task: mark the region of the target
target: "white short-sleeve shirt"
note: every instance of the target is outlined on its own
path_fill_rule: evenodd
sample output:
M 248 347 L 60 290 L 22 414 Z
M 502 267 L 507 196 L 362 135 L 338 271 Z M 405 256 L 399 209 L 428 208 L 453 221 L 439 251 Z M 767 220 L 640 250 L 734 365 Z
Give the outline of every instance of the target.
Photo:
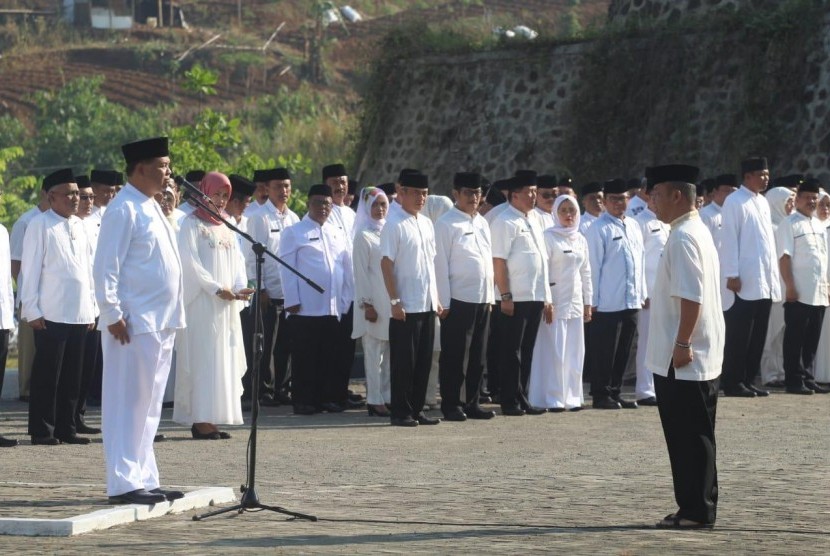
M 415 216 L 402 209 L 389 216 L 381 232 L 380 241 L 381 256 L 390 259 L 394 264 L 394 274 L 397 293 L 404 311 L 410 313 L 422 313 L 437 310 L 439 305 L 434 263 L 436 252 L 433 224 L 425 215 Z
M 536 217 L 531 213 L 526 215 L 511 205 L 506 209 L 491 223 L 492 253 L 494 258 L 505 259 L 507 267 L 510 290 L 514 302 L 539 301 L 550 303 L 551 297 L 549 286 L 547 249 Z
M 791 258 L 792 272 L 800 303 L 816 306 L 828 306 L 828 254 L 826 229 L 816 217 L 807 217 L 796 210 L 780 223 L 776 232 L 777 249 L 779 257 L 787 255 Z

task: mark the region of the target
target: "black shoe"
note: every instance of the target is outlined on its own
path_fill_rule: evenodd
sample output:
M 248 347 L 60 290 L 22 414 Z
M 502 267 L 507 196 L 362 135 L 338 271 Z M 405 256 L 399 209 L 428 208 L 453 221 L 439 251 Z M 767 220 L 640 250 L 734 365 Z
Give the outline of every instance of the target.
M 194 424 L 191 428 L 191 432 L 193 439 L 204 440 L 218 440 L 220 437 L 218 432 L 211 432 L 205 433 L 199 432 Z
M 144 489 L 138 489 L 130 492 L 115 496 L 110 496 L 108 500 L 110 504 L 145 504 L 152 505 L 157 503 L 164 502 L 167 500 L 164 494 L 151 492 Z
M 634 401 L 629 401 L 619 397 L 615 399 L 622 409 L 638 409 L 638 404 Z
M 173 501 L 184 497 L 184 493 L 180 491 L 157 488 L 149 491 L 150 493 L 163 495 L 167 501 Z
M 548 408 L 547 411 L 553 413 L 561 413 L 566 411 L 566 408 L 562 407 L 556 407 L 552 408 Z
M 724 395 L 728 397 L 737 397 L 752 398 L 756 397 L 756 393 L 748 388 L 742 384 L 738 384 L 737 386 L 730 388 L 724 388 Z
M 89 426 L 84 423 L 76 424 L 76 432 L 79 434 L 101 434 L 101 429 L 99 428 Z
M 217 431 L 217 434 L 219 434 L 219 438 L 222 439 L 229 439 L 232 437 L 230 433 L 222 431 Z
M 392 416 L 390 420 L 391 425 L 401 427 L 416 427 L 420 424 L 418 421 L 409 416 L 405 417 L 396 417 Z
M 755 393 L 757 397 L 767 397 L 771 394 L 770 393 L 769 391 L 758 388 L 751 384 L 746 386 L 747 389 Z
M 462 422 L 467 420 L 467 415 L 461 409 L 456 407 L 443 412 L 444 420 L 449 421 Z
M 76 435 L 61 437 L 55 437 L 63 444 L 87 445 L 91 443 L 91 439 L 83 437 Z
M 485 410 L 479 406 L 475 405 L 476 406 L 467 405 L 464 411 L 466 415 L 469 419 L 482 420 L 488 420 L 493 418 L 496 416 L 496 412 L 491 410 Z
M 785 388 L 786 386 L 785 382 L 782 380 L 776 380 L 765 383 L 764 382 L 764 386 L 770 388 Z
M 830 389 L 820 386 L 814 382 L 805 382 L 805 386 L 817 394 L 825 394 L 830 393 Z
M 502 407 L 502 412 L 501 410 L 502 415 L 507 416 L 525 416 L 525 410 L 517 406 L 512 407 Z
M 350 395 L 345 404 L 345 409 L 356 409 L 363 408 L 366 404 L 366 400 L 354 400 Z
M 582 406 L 576 406 L 571 408 L 567 411 L 573 412 L 577 412 L 582 410 L 585 408 Z
M 339 413 L 344 411 L 345 409 L 341 404 L 334 402 L 324 402 L 319 405 L 321 410 L 330 413 Z
M 291 405 L 292 401 L 289 390 L 281 390 L 277 393 L 276 398 L 281 404 L 286 405 Z
M 0 436 L 0 447 L 6 447 L 4 448 L 17 446 L 19 444 L 18 440 L 14 439 L 10 439 L 2 436 Z
M 31 437 L 31 445 L 39 445 L 52 446 L 61 444 L 59 439 L 50 436 L 45 437 Z
M 650 397 L 645 398 L 638 400 L 637 399 L 637 404 L 641 406 L 657 406 L 658 404 L 656 397 L 652 396 Z
M 390 417 L 391 414 L 386 406 L 382 404 L 377 405 L 373 405 L 369 404 L 367 407 L 368 416 L 373 417 Z
M 478 403 L 481 404 L 488 404 L 493 403 L 493 399 L 491 396 L 487 395 L 480 395 L 479 398 Z
M 26 395 L 20 395 L 18 399 L 19 401 L 28 403 L 30 399 L 30 396 Z
M 293 413 L 296 415 L 314 415 L 317 411 L 315 407 L 311 405 L 295 404 L 293 407 Z
M 548 411 L 546 409 L 533 406 L 528 405 L 530 406 L 525 407 L 524 410 L 527 415 L 539 415 L 544 414 Z
M 621 405 L 616 400 L 606 397 L 593 400 L 592 405 L 593 409 L 614 410 L 621 409 Z
M 170 409 L 174 407 L 174 402 L 172 401 L 162 402 L 162 408 L 165 409 Z
M 432 418 L 428 417 L 422 412 L 415 416 L 415 420 L 417 421 L 419 425 L 437 425 L 441 423 L 441 419 L 437 418 Z
M 815 394 L 813 390 L 804 385 L 797 386 L 786 387 L 786 392 L 790 394 L 806 395 L 810 395 Z
M 166 436 L 163 434 L 159 433 L 154 436 L 154 443 L 166 441 Z

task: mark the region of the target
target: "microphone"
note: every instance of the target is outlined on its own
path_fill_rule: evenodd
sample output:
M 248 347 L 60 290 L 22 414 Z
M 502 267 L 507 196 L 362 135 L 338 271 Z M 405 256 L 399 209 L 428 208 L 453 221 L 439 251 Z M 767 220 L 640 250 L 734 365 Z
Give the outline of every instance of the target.
M 180 175 L 172 175 L 173 179 L 176 184 L 184 187 L 185 191 L 184 192 L 186 197 L 200 202 L 205 205 L 210 205 L 217 213 L 221 214 L 222 212 L 213 202 L 212 200 L 194 185 L 182 176 Z

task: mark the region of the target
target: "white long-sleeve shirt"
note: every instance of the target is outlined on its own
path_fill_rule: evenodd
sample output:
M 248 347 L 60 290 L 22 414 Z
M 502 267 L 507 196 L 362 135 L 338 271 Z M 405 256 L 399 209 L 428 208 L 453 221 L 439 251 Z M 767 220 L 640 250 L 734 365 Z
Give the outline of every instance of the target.
M 547 253 L 542 232 L 539 228 L 537 219 L 530 214 L 526 215 L 511 205 L 507 207 L 491 224 L 491 232 L 493 257 L 506 260 L 510 291 L 514 302 L 539 301 L 551 303 L 549 285 Z
M 643 237 L 644 251 L 644 272 L 647 290 L 652 291 L 656 277 L 660 259 L 670 231 L 670 226 L 660 221 L 650 209 L 646 208 L 635 217 L 639 226 Z
M 283 211 L 279 211 L 277 207 L 269 200 L 248 218 L 248 232 L 257 242 L 262 244 L 272 253 L 276 255 L 280 248 L 281 238 L 284 234 L 286 229 L 300 221 L 299 217 L 286 206 Z M 266 254 L 262 269 L 262 287 L 272 299 L 283 299 L 283 289 L 281 279 L 280 264 Z M 256 280 L 255 256 L 249 245 L 243 252 L 245 256 L 248 280 Z
M 23 245 L 26 229 L 33 218 L 41 214 L 40 207 L 36 206 L 23 213 L 13 225 L 9 240 L 10 246 L 10 260 L 22 262 Z M 21 269 L 17 278 L 17 286 L 18 294 L 22 291 L 22 287 L 24 280 L 24 274 Z
M 381 269 L 380 236 L 379 231 L 365 229 L 356 233 L 353 246 L 352 258 L 355 298 L 355 308 L 353 316 L 352 338 L 359 338 L 366 334 L 380 340 L 388 340 L 389 322 L 391 315 L 391 308 Z M 373 323 L 366 320 L 362 304 L 369 304 L 373 306 L 378 316 L 377 320 Z
M 631 309 L 640 309 L 648 295 L 644 272 L 644 252 L 643 239 L 639 226 L 633 218 L 629 217 L 622 219 L 616 218 L 605 212 L 594 222 L 588 230 L 586 238 L 588 242 L 593 286 L 593 306 L 600 312 L 613 312 Z
M 583 212 L 580 217 L 579 232 L 586 236 L 587 231 L 593 223 L 598 217 L 591 214 L 587 212 Z
M 699 212 L 699 216 L 711 233 L 716 249 L 720 249 L 721 240 L 722 218 L 722 207 L 714 202 L 711 203 L 701 208 Z
M 796 210 L 780 223 L 776 231 L 777 251 L 780 257 L 787 255 L 791 260 L 791 267 L 799 302 L 805 304 L 815 306 L 828 306 L 828 297 L 830 290 L 828 283 L 828 250 L 826 228 L 816 217 L 807 217 Z
M 435 268 L 436 249 L 433 224 L 425 215 L 415 216 L 402 209 L 387 217 L 386 223 L 381 233 L 380 242 L 381 256 L 390 259 L 394 264 L 394 276 L 397 293 L 404 311 L 408 313 L 422 313 L 437 310 L 439 305 Z
M 435 226 L 436 251 L 435 268 L 439 300 L 442 307 L 450 308 L 450 298 L 469 303 L 494 303 L 494 281 L 490 229 L 485 219 L 477 213 L 471 216 L 454 207 L 436 221 Z
M 768 201 L 762 195 L 754 193 L 742 185 L 738 190 L 728 196 L 722 208 L 722 223 L 720 253 L 720 265 L 723 280 L 736 277 L 741 279 L 741 290 L 738 295 L 745 300 L 771 299 L 775 302 L 781 301 L 780 276 L 773 229 Z M 734 293 L 727 291 L 723 300 L 723 310 L 729 309 L 734 302 Z
M 42 318 L 48 321 L 71 324 L 89 324 L 95 321 L 95 308 L 92 275 L 91 250 L 82 221 L 77 216 L 62 217 L 50 209 L 32 219 L 27 229 L 24 241 L 22 268 L 26 275 L 21 292 L 22 317 L 30 322 Z
M 635 217 L 647 208 L 647 202 L 638 195 L 634 195 L 630 200 L 628 204 L 625 212 L 625 216 L 630 217 Z
M 7 229 L 0 223 L 0 329 L 7 330 L 14 328 L 14 300 L 10 264 L 10 248 L 9 235 Z
M 338 229 L 328 221 L 321 225 L 306 215 L 300 222 L 286 229 L 280 242 L 279 257 L 320 286 L 324 291 L 319 293 L 306 283 L 284 267 L 280 268 L 285 305 L 286 307 L 301 306 L 296 314 L 302 316 L 335 316 L 339 319 L 348 309 L 349 299 L 348 294 L 353 291 L 351 284 L 351 263 L 346 242 Z
M 145 195 L 128 182 L 110 203 L 103 217 L 93 269 L 96 298 L 100 311 L 99 328 L 103 330 L 120 319 L 125 319 L 129 334 L 139 334 L 185 327 L 185 320 L 181 264 L 175 234 L 154 198 Z
M 544 238 L 549 261 L 549 283 L 554 309 L 554 318 L 563 319 L 582 318 L 584 313 L 584 306 L 592 303 L 592 286 L 588 247 L 587 242 L 582 234 L 577 233 L 566 237 L 549 229 L 544 232 Z

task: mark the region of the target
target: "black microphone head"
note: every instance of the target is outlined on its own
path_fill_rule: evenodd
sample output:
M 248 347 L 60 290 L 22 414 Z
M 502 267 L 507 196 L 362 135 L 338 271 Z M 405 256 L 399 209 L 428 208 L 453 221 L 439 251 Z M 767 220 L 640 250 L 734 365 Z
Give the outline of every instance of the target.
M 174 181 L 177 185 L 182 185 L 184 181 L 185 181 L 183 177 L 179 175 L 174 175 L 172 176 Z

